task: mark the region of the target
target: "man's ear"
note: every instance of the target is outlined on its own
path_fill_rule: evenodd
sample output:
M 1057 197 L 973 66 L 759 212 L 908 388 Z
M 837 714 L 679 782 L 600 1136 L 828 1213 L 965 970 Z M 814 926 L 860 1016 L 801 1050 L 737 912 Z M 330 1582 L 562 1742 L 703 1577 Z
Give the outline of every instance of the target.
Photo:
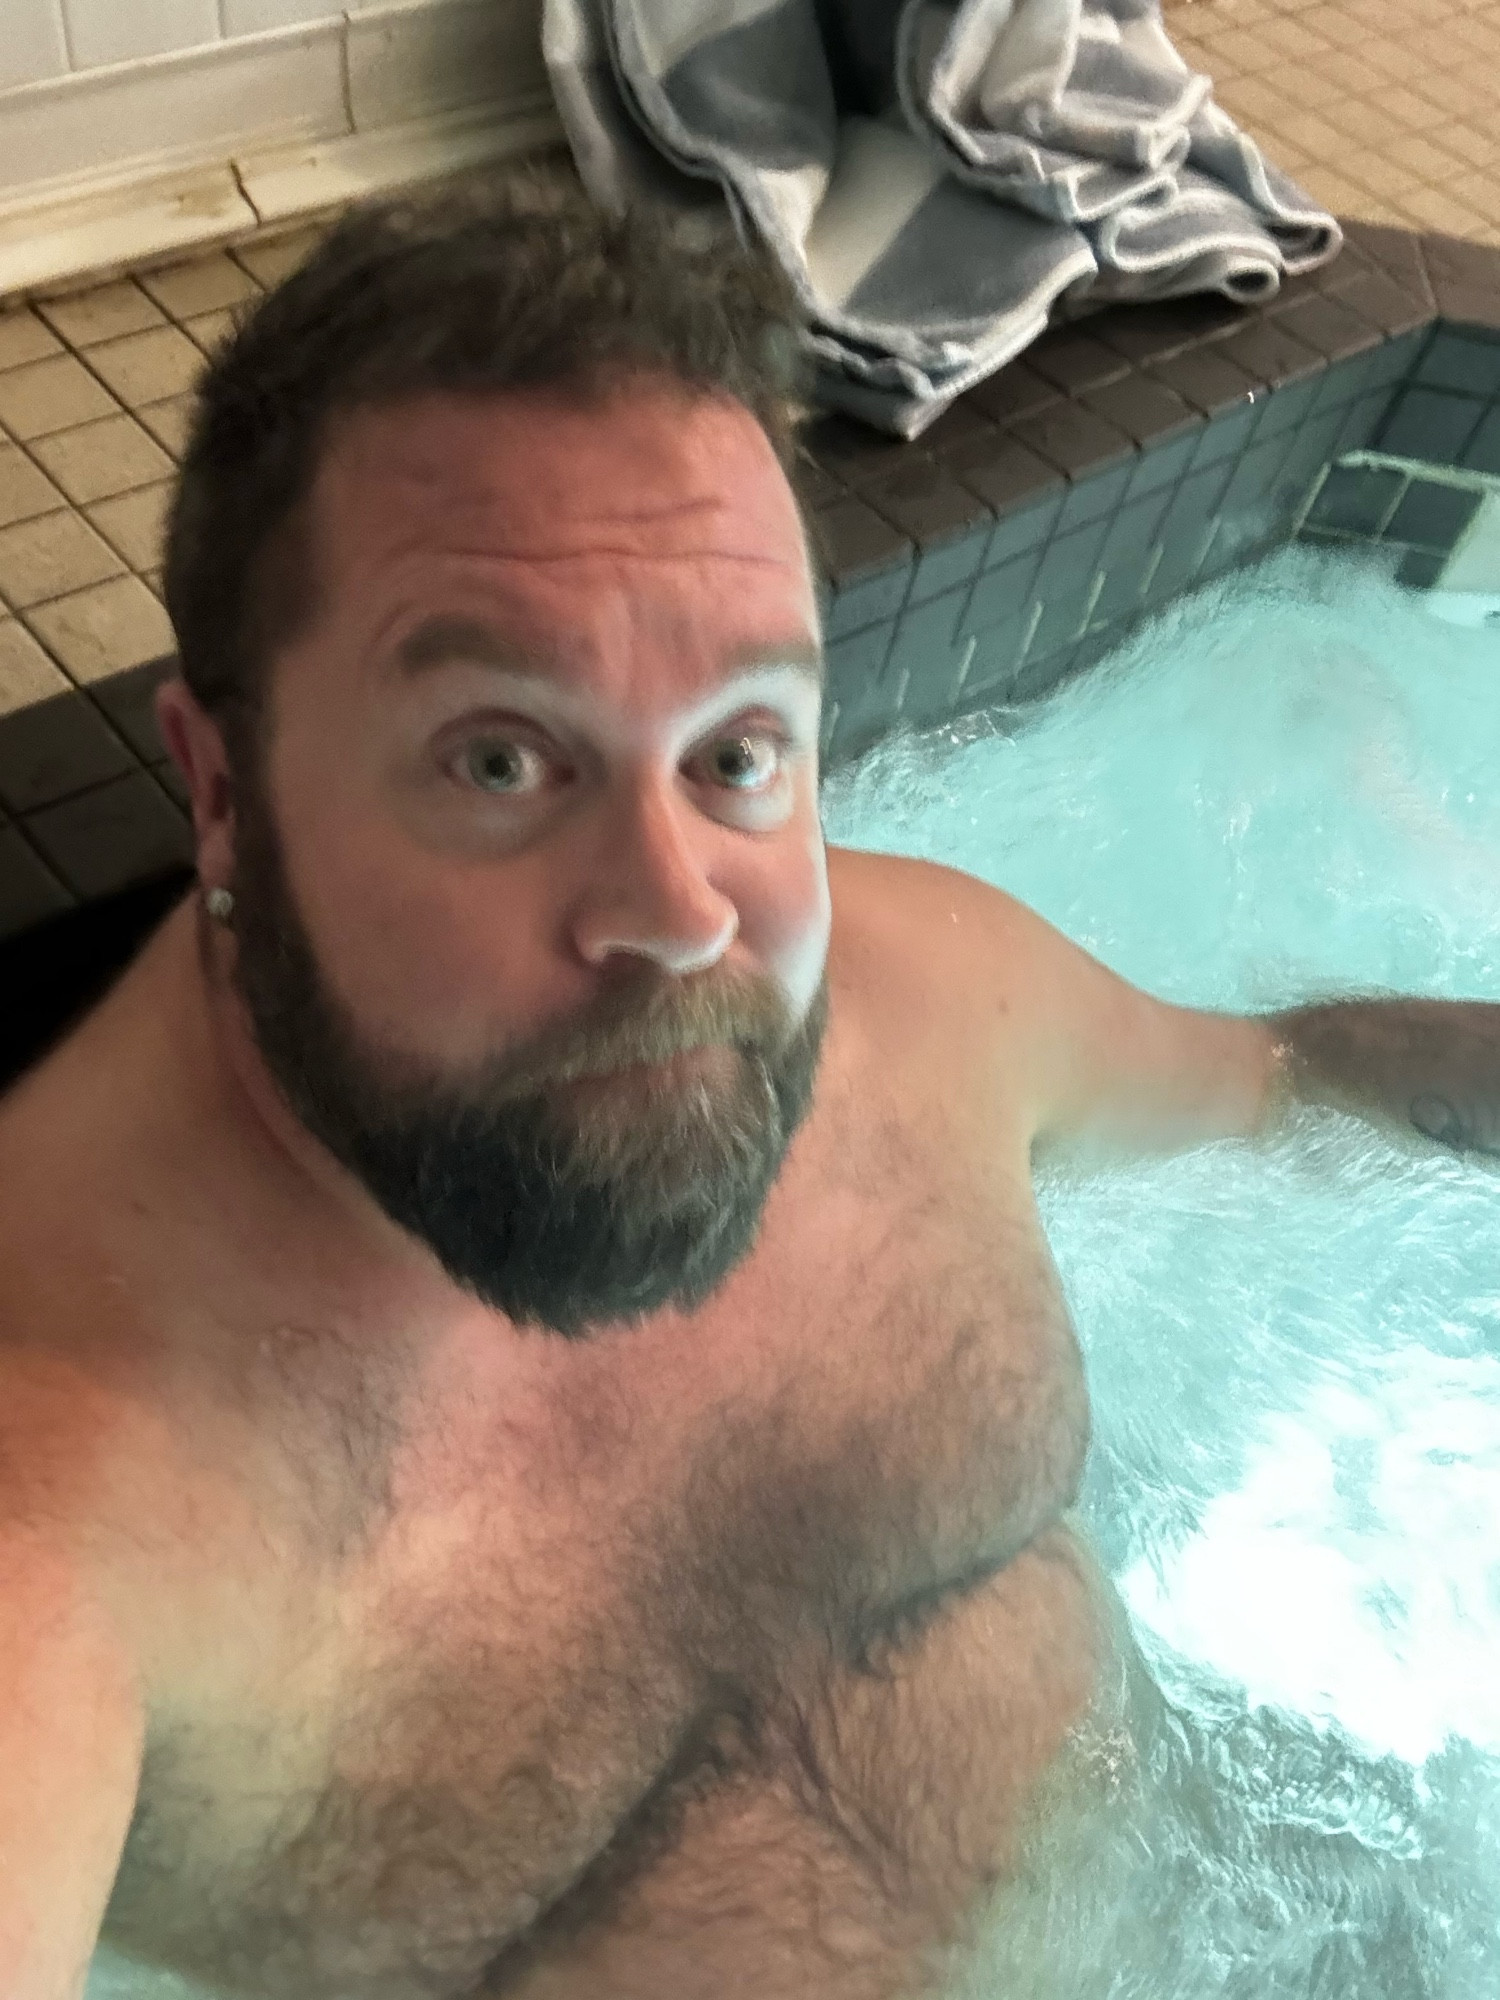
M 234 858 L 234 817 L 231 773 L 222 731 L 179 675 L 160 684 L 155 695 L 155 712 L 160 733 L 188 788 L 196 837 L 198 874 L 205 887 L 227 886 L 232 878 Z

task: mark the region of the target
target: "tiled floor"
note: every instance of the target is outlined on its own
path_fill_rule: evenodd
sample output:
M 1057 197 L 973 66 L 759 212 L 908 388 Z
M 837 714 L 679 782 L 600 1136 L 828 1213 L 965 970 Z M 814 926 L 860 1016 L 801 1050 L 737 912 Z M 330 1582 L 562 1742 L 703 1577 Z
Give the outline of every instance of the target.
M 1185 61 L 1214 80 L 1216 98 L 1277 162 L 1335 214 L 1436 231 L 1500 245 L 1500 0 L 1164 0 L 1167 28 Z
M 158 587 L 162 522 L 197 372 L 236 311 L 297 263 L 314 237 L 305 230 L 0 313 L 0 731 L 10 748 L 0 762 L 0 858 L 10 855 L 12 892 L 25 875 L 24 908 L 0 911 L 0 931 L 109 889 L 187 850 L 186 828 L 167 800 L 181 791 L 155 734 L 150 692 L 172 638 Z M 1500 243 L 1500 0 L 1165 0 L 1167 27 L 1188 62 L 1213 77 L 1218 98 L 1280 164 L 1337 214 Z M 24 763 L 26 797 L 7 792 Z M 25 813 L 31 843 L 9 820 Z
M 168 859 L 186 832 L 159 787 L 184 802 L 153 725 L 151 664 L 171 652 L 172 634 L 160 597 L 161 531 L 197 374 L 235 313 L 293 266 L 310 246 L 310 231 L 156 270 L 0 314 L 0 729 L 24 748 L 0 773 L 0 841 L 14 843 L 7 815 L 27 811 L 35 838 L 50 827 L 49 862 L 81 893 L 104 893 L 111 885 L 98 814 L 118 811 L 121 839 L 114 865 L 124 881 L 140 870 L 140 844 Z M 33 886 L 36 918 L 71 900 L 38 862 Z M 79 711 L 90 702 L 153 770 L 143 774 L 102 720 Z M 63 863 L 71 844 L 90 847 L 83 874 Z M 97 810 L 76 829 L 81 793 Z M 25 766 L 27 795 L 13 795 L 17 770 Z

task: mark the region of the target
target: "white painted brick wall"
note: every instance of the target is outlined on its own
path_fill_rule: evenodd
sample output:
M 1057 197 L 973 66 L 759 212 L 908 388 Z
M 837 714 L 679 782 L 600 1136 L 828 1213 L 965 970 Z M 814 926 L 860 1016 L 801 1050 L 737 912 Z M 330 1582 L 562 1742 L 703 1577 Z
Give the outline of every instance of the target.
M 72 69 L 76 72 L 202 45 L 222 39 L 218 0 L 61 0 Z
M 60 0 L 3 0 L 3 31 L 0 35 L 0 90 L 65 74 L 69 66 Z
M 0 0 L 0 93 L 17 86 L 258 33 L 265 30 L 319 22 L 383 5 L 382 0 L 273 0 Z

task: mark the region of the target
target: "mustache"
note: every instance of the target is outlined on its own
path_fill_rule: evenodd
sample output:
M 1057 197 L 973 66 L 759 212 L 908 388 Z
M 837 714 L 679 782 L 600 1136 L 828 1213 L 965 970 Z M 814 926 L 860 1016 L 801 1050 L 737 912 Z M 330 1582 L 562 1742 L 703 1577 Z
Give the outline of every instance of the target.
M 582 1017 L 543 1030 L 500 1064 L 494 1082 L 502 1097 L 529 1095 L 545 1087 L 638 1065 L 662 1063 L 696 1048 L 724 1044 L 776 1053 L 790 1040 L 787 1000 L 770 982 L 745 975 L 698 980 L 691 984 L 666 983 L 653 975 L 593 1000 Z

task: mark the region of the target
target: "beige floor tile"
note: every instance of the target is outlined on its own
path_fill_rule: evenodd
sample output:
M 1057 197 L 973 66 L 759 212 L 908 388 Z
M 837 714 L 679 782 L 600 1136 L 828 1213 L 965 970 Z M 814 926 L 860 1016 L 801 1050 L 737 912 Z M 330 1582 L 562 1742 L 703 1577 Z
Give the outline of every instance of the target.
M 1391 74 L 1365 59 L 1365 50 L 1363 44 L 1358 52 L 1331 49 L 1315 60 L 1318 75 L 1352 97 L 1380 88 L 1391 80 Z
M 1426 184 L 1439 184 L 1462 171 L 1463 163 L 1441 143 L 1443 133 L 1437 131 L 1429 133 L 1407 133 L 1391 136 L 1385 149 L 1393 160 L 1410 170 Z
M 1216 31 L 1205 39 L 1204 45 L 1211 63 L 1216 65 L 1226 59 L 1245 74 L 1256 75 L 1274 69 L 1280 60 L 1276 48 L 1257 30 L 1246 28 L 1231 28 Z
M 1373 34 L 1396 35 L 1410 20 L 1410 0 L 1344 0 L 1344 11 L 1351 16 L 1364 22 Z
M 203 367 L 203 354 L 178 328 L 168 325 L 106 343 L 89 351 L 88 361 L 125 405 L 134 408 L 189 391 Z
M 134 570 L 153 569 L 161 564 L 165 521 L 173 490 L 171 482 L 163 482 L 98 503 L 86 509 L 88 519 Z
M 1368 38 L 1368 31 L 1364 23 L 1337 4 L 1324 4 L 1300 11 L 1300 18 L 1308 28 L 1326 42 L 1334 46 L 1358 50 L 1359 45 Z
M 1272 46 L 1282 61 L 1317 61 L 1330 50 L 1330 42 L 1307 27 L 1296 13 L 1287 13 L 1261 25 L 1258 31 L 1262 39 Z
M 177 321 L 226 308 L 259 295 L 260 287 L 246 269 L 223 252 L 141 274 L 138 281 L 162 309 Z
M 14 446 L 0 444 L 0 527 L 55 510 L 64 504 L 64 496 L 26 454 Z
M 1279 97 L 1284 101 L 1289 100 L 1312 110 L 1322 111 L 1344 95 L 1343 87 L 1324 76 L 1318 66 L 1289 65 L 1266 82 L 1273 82 Z
M 1345 218 L 1391 227 L 1406 229 L 1411 227 L 1410 220 L 1388 199 L 1362 190 L 1357 198 L 1351 199 L 1342 212 Z
M 1405 130 L 1424 131 L 1443 122 L 1443 115 L 1438 106 L 1414 90 L 1397 83 L 1370 94 L 1366 101 L 1385 113 L 1389 121 L 1387 130 L 1393 135 Z
M 121 414 L 34 441 L 32 452 L 73 504 L 86 505 L 169 476 L 174 468 L 170 456 L 129 414 Z
M 141 579 L 156 598 L 161 599 L 164 593 L 163 588 L 163 570 L 155 569 L 142 572 Z
M 61 354 L 0 373 L 0 423 L 16 438 L 23 442 L 115 412 L 119 405 L 79 361 L 71 355 Z
M 1273 133 L 1284 136 L 1305 155 L 1319 162 L 1337 161 L 1346 145 L 1337 129 L 1318 113 L 1302 108 L 1283 107 L 1269 122 Z
M 1412 23 L 1400 39 L 1412 69 L 1436 71 L 1455 66 L 1463 59 L 1463 47 L 1456 34 L 1459 23 L 1455 21 L 1441 22 L 1428 20 Z
M 193 395 L 180 395 L 161 402 L 139 406 L 134 414 L 173 457 L 179 460 L 185 448 L 196 400 Z
M 69 681 L 24 626 L 9 618 L 0 618 L 0 715 L 8 714 L 68 691 Z
M 240 316 L 234 310 L 224 309 L 205 313 L 182 321 L 183 328 L 206 355 L 211 355 L 231 337 L 240 323 Z
M 1449 107 L 1450 117 L 1444 133 L 1450 133 L 1462 120 L 1462 129 L 1472 136 L 1482 128 L 1475 122 L 1482 119 L 1484 127 L 1494 127 L 1496 106 L 1493 89 L 1469 76 L 1450 72 L 1443 78 L 1443 93 Z
M 163 323 L 163 314 L 133 281 L 128 279 L 36 303 L 38 312 L 64 340 L 79 348 L 139 331 Z
M 1388 38 L 1380 37 L 1361 44 L 1355 53 L 1363 64 L 1374 70 L 1388 83 L 1400 83 L 1411 77 L 1413 65 L 1402 48 L 1399 37 Z
M 76 514 L 69 509 L 0 529 L 0 596 L 12 609 L 24 610 L 46 600 L 79 589 L 121 572 L 125 566 L 117 554 Z
M 1500 61 L 1500 31 L 1487 21 L 1471 17 L 1455 19 L 1451 31 L 1455 39 L 1466 43 L 1469 53 L 1490 64 Z
M 1215 97 L 1224 109 L 1240 123 L 1266 124 L 1285 108 L 1285 98 L 1262 78 L 1241 78 L 1220 89 L 1215 78 Z
M 1196 39 L 1174 28 L 1171 33 L 1171 39 L 1174 47 L 1185 64 L 1197 73 L 1206 74 L 1210 72 L 1211 66 L 1207 53 L 1201 48 Z
M 1196 48 L 1195 57 L 1190 66 L 1199 72 L 1213 78 L 1220 89 L 1243 78 L 1247 74 L 1242 64 L 1231 59 L 1223 50 L 1200 45 Z
M 1394 199 L 1421 183 L 1421 176 L 1379 151 L 1350 151 L 1340 162 L 1341 171 L 1349 178 L 1378 195 Z
M 232 254 L 262 286 L 268 289 L 278 284 L 309 256 L 326 232 L 327 224 L 321 224 L 276 237 L 236 246 Z
M 1302 170 L 1299 178 L 1305 190 L 1334 215 L 1359 213 L 1358 204 L 1366 198 L 1363 190 L 1354 182 L 1330 167 L 1315 162 Z
M 1382 150 L 1391 137 L 1391 124 L 1389 118 L 1372 104 L 1352 99 L 1328 105 L 1323 115 L 1329 123 L 1339 129 L 1362 150 Z
M 1457 235 L 1465 232 L 1472 219 L 1472 208 L 1443 189 L 1422 186 L 1400 197 L 1398 206 L 1421 227 Z
M 1500 224 L 1500 174 L 1475 172 L 1462 175 L 1444 184 L 1442 192 L 1451 199 L 1459 202 L 1470 208 L 1485 222 L 1491 225 Z
M 0 370 L 7 370 L 61 352 L 61 344 L 48 328 L 28 308 L 22 307 L 0 312 Z
M 1442 142 L 1449 152 L 1455 152 L 1467 167 L 1490 166 L 1500 158 L 1500 133 L 1492 128 L 1487 132 L 1471 124 L 1457 124 L 1442 127 Z
M 172 653 L 175 642 L 164 607 L 138 578 L 127 576 L 60 598 L 30 612 L 27 622 L 51 652 L 77 681 L 85 684 Z

